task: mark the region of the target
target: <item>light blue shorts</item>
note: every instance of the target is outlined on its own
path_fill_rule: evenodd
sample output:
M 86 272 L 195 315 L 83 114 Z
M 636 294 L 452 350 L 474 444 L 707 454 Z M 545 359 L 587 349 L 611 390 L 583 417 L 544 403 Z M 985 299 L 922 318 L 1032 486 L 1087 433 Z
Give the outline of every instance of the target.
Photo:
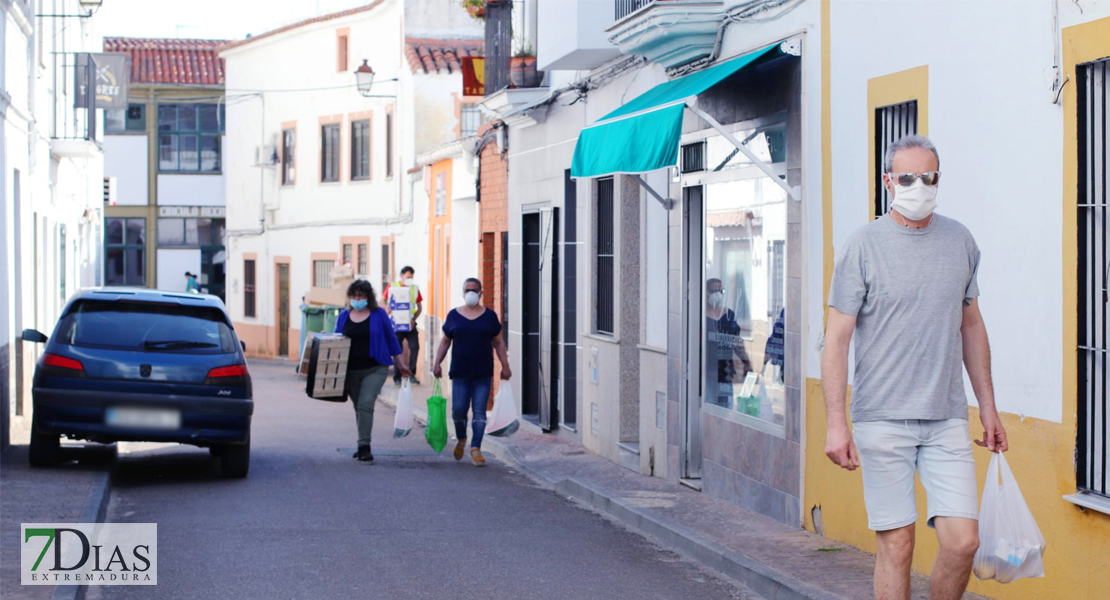
M 926 492 L 928 527 L 934 527 L 934 517 L 960 517 L 978 520 L 978 490 L 967 419 L 935 420 L 866 421 L 853 424 L 853 435 L 860 457 L 864 489 L 864 499 L 871 531 L 886 531 L 916 523 L 918 516 L 915 499 L 915 470 L 919 475 Z

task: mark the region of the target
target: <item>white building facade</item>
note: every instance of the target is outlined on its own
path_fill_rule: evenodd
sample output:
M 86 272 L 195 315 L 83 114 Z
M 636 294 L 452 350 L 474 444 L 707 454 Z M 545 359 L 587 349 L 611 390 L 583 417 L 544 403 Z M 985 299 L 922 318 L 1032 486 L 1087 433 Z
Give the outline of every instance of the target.
M 36 329 L 50 334 L 69 296 L 78 288 L 102 284 L 101 249 L 103 206 L 102 110 L 75 106 L 75 68 L 84 76 L 85 68 L 76 66 L 78 53 L 100 51 L 100 38 L 96 36 L 93 17 L 75 0 L 56 3 L 56 14 L 74 15 L 69 17 L 36 17 L 37 3 L 25 0 L 5 0 L 0 3 L 0 83 L 0 118 L 4 119 L 0 142 L 3 154 L 0 172 L 4 201 L 0 219 L 0 315 L 0 357 L 3 443 L 24 438 L 29 429 L 32 412 L 31 381 L 40 346 L 19 340 L 22 329 Z

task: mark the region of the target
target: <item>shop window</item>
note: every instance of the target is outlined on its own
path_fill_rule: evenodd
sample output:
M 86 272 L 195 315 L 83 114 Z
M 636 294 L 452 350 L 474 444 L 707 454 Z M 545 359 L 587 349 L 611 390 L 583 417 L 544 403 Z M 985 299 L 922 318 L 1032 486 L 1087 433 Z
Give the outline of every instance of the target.
M 159 218 L 157 222 L 157 239 L 159 247 L 189 247 L 222 246 L 225 226 L 225 219 L 195 218 Z
M 321 127 L 321 182 L 334 182 L 339 181 L 340 153 L 340 124 L 326 124 Z
M 158 124 L 159 170 L 171 172 L 219 172 L 222 167 L 221 135 L 224 129 L 223 106 L 214 104 L 163 104 L 158 106 Z
M 874 158 L 875 180 L 876 181 L 874 215 L 877 219 L 890 211 L 890 196 L 883 183 L 882 178 L 884 166 L 883 161 L 889 147 L 896 141 L 905 136 L 917 134 L 918 130 L 918 107 L 916 99 L 910 101 L 875 109 L 875 154 Z
M 256 265 L 256 261 L 252 259 L 248 259 L 244 261 L 244 316 L 248 318 L 254 318 L 256 315 L 256 275 L 255 271 Z
M 613 335 L 615 331 L 614 324 L 615 299 L 614 242 L 615 233 L 614 214 L 614 181 L 611 177 L 597 181 L 596 245 L 597 251 L 595 273 L 595 330 L 599 333 Z
M 146 286 L 145 275 L 146 219 L 142 218 L 109 218 L 105 224 L 105 283 L 110 286 L 133 286 L 142 287 Z
M 295 162 L 296 134 L 295 129 L 290 128 L 282 131 L 282 185 L 293 185 L 295 182 Z
M 1108 140 L 1110 133 L 1107 120 L 1110 115 L 1110 94 L 1106 91 L 1110 80 L 1110 60 L 1079 66 L 1078 97 L 1078 243 L 1078 379 L 1079 383 L 1076 464 L 1077 486 L 1078 490 L 1110 497 L 1107 462 L 1110 455 L 1110 439 L 1107 367 L 1107 353 L 1110 349 L 1107 334 L 1108 265 L 1110 265 L 1110 245 L 1107 241 L 1107 192 L 1110 179 Z
M 331 284 L 332 271 L 334 266 L 334 260 L 315 260 L 313 263 L 313 283 L 314 287 L 323 288 L 329 288 Z
M 352 122 L 351 127 L 351 180 L 369 180 L 371 175 L 371 127 L 369 118 Z
M 113 134 L 126 133 L 146 133 L 146 118 L 145 105 L 132 103 L 125 109 L 108 109 L 104 111 L 105 118 L 104 127 L 105 133 Z

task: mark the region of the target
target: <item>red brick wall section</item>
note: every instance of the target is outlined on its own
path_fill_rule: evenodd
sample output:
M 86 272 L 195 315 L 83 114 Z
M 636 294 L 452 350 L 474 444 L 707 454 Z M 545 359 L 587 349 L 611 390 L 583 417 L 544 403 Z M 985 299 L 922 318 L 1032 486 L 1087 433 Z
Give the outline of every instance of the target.
M 503 315 L 502 294 L 501 263 L 502 259 L 501 234 L 508 230 L 508 190 L 507 186 L 508 162 L 494 141 L 486 145 L 481 154 L 480 191 L 481 200 L 480 209 L 480 224 L 482 248 L 482 259 L 481 272 L 486 306 L 494 310 L 499 316 Z M 488 124 L 482 127 L 481 135 L 490 130 L 494 124 Z

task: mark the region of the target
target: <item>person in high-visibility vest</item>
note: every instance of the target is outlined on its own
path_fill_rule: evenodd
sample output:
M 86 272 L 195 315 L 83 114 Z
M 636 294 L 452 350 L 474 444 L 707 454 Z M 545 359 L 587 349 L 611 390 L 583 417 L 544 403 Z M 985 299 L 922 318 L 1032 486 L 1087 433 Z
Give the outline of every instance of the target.
M 397 281 L 386 285 L 383 294 L 383 304 L 391 317 L 399 344 L 408 344 L 409 358 L 409 369 L 412 375 L 409 382 L 418 386 L 420 382 L 415 376 L 420 344 L 417 328 L 417 320 L 422 313 L 422 295 L 418 287 L 412 283 L 414 269 L 410 266 L 404 266 L 401 271 L 401 278 Z M 396 386 L 401 385 L 401 374 L 395 366 L 393 378 Z

